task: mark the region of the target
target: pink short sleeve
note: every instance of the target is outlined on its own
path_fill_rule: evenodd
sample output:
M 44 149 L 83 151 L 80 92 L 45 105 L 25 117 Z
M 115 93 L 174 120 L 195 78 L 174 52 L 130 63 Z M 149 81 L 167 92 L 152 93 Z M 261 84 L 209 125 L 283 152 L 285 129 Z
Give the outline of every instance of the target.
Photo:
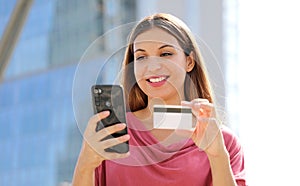
M 241 145 L 238 138 L 229 128 L 225 127 L 223 127 L 222 130 L 222 132 L 226 148 L 229 153 L 230 157 L 230 161 L 233 174 L 237 184 L 240 186 L 245 186 L 246 184 L 244 160 L 244 153 Z

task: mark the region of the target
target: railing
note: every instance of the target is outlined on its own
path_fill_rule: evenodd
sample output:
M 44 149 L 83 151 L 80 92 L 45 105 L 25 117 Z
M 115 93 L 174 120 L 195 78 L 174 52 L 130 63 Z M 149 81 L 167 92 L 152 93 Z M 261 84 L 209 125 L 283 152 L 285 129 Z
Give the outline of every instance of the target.
M 4 73 L 8 65 L 13 52 L 19 37 L 24 24 L 27 18 L 30 9 L 33 2 L 33 0 L 18 0 L 15 6 L 11 16 L 1 38 L 0 43 L 0 82 L 2 82 L 4 77 Z

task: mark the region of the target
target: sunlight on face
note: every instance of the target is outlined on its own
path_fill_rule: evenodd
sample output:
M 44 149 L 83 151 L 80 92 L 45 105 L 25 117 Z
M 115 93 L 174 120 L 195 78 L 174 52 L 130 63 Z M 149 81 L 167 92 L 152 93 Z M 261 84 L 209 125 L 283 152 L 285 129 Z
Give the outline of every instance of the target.
M 182 100 L 184 96 L 183 87 L 184 81 L 186 73 L 186 57 L 183 51 L 177 41 L 175 37 L 165 31 L 157 28 L 154 28 L 141 34 L 135 39 L 134 44 L 134 54 L 135 74 L 138 84 L 143 91 L 150 97 L 160 97 L 167 101 L 168 100 L 180 97 Z

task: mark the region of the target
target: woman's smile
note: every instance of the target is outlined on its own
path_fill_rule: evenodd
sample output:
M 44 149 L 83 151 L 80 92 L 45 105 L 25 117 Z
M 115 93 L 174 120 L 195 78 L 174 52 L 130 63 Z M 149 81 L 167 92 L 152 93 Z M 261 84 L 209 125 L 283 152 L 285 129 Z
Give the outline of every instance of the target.
M 170 77 L 168 76 L 165 75 L 161 76 L 152 76 L 146 79 L 146 80 L 150 86 L 155 87 L 159 87 L 163 85 L 168 81 L 166 80 Z

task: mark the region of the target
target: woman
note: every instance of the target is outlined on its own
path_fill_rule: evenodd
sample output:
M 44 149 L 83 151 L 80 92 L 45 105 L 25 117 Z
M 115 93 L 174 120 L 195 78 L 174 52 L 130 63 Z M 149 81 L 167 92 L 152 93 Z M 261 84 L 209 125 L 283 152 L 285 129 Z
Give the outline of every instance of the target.
M 103 112 L 92 116 L 85 131 L 83 144 L 74 173 L 73 184 L 78 185 L 176 185 L 212 185 L 217 186 L 246 185 L 244 167 L 244 155 L 237 138 L 227 129 L 220 126 L 213 103 L 213 97 L 203 61 L 195 39 L 186 25 L 180 19 L 168 14 L 156 14 L 143 18 L 131 32 L 123 63 L 125 71 L 123 81 L 128 112 L 127 116 L 128 134 L 118 138 L 100 141 L 107 136 L 125 128 L 126 124 L 119 124 L 94 132 L 98 121 L 108 116 L 109 112 Z M 153 108 L 154 104 L 175 105 L 181 105 L 191 107 L 194 114 L 195 128 L 190 130 L 153 129 Z M 130 152 L 124 154 L 105 152 L 104 149 L 129 140 Z

